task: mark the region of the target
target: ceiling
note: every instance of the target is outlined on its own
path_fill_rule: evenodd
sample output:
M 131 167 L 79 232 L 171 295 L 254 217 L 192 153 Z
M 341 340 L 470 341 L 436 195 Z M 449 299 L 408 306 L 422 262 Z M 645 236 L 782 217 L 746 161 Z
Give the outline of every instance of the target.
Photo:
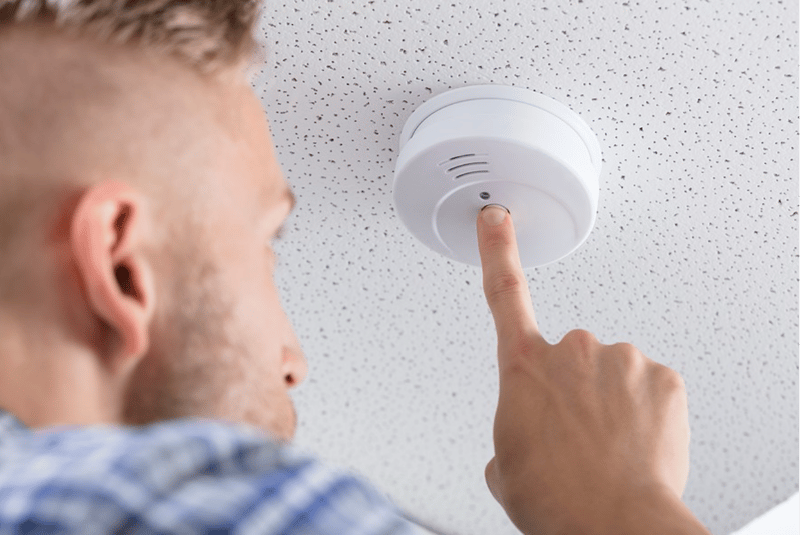
M 691 432 L 691 470 L 683 501 L 716 534 L 729 533 L 783 501 L 798 490 L 798 6 L 791 0 L 733 0 L 722 5 L 705 0 L 587 1 L 283 1 L 267 2 L 259 30 L 268 47 L 268 61 L 254 86 L 264 105 L 284 174 L 299 200 L 283 241 L 275 246 L 280 259 L 276 281 L 309 363 L 309 377 L 293 394 L 300 422 L 295 444 L 334 465 L 348 467 L 378 487 L 401 508 L 450 534 L 518 534 L 486 487 L 483 468 L 493 455 L 492 428 L 498 393 L 496 332 L 482 289 L 481 268 L 453 262 L 420 244 L 399 221 L 391 195 L 400 133 L 407 118 L 421 103 L 449 89 L 481 84 L 511 85 L 530 89 L 560 101 L 578 113 L 596 133 L 604 154 L 597 222 L 587 241 L 573 254 L 554 264 L 526 271 L 539 326 L 550 344 L 577 328 L 589 330 L 603 343 L 631 342 L 650 358 L 682 373 L 688 391 Z

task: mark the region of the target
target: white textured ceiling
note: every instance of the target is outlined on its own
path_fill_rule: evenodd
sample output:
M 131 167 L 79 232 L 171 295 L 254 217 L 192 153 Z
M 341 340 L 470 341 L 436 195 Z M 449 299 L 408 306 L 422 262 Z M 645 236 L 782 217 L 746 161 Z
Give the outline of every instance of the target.
M 310 365 L 309 378 L 294 394 L 300 421 L 296 445 L 335 465 L 351 468 L 383 490 L 398 506 L 452 534 L 518 534 L 484 484 L 484 466 L 493 455 L 492 428 L 498 393 L 495 328 L 483 294 L 480 268 L 454 263 L 417 242 L 401 223 L 393 207 L 392 186 L 399 136 L 406 119 L 422 102 L 448 89 L 479 84 L 515 85 L 546 94 L 575 110 L 597 133 L 604 155 L 597 223 L 581 249 L 558 263 L 526 272 L 540 328 L 548 342 L 557 343 L 570 329 L 587 328 L 603 343 L 631 342 L 649 357 L 682 373 L 688 390 L 691 431 L 691 472 L 683 500 L 715 534 L 729 534 L 798 490 L 798 2 L 765 0 L 519 1 L 267 1 L 260 29 L 269 47 L 267 64 L 255 87 L 264 104 L 284 174 L 299 200 L 285 239 L 276 246 L 280 259 L 276 280 Z

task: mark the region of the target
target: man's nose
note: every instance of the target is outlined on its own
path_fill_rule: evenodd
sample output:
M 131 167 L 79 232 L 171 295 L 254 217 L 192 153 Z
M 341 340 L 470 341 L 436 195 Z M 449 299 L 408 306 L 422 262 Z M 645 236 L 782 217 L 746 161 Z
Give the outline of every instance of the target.
M 308 368 L 306 360 L 301 350 L 285 348 L 283 356 L 283 368 L 282 372 L 287 385 L 290 389 L 296 387 L 305 380 L 308 372 Z

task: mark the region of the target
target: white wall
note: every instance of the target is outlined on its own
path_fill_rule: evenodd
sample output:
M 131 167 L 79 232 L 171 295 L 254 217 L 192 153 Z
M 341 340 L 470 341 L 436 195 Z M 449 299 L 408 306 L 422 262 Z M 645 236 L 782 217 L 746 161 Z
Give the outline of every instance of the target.
M 762 516 L 756 519 L 730 535 L 800 535 L 800 495 L 797 492 L 788 499 Z

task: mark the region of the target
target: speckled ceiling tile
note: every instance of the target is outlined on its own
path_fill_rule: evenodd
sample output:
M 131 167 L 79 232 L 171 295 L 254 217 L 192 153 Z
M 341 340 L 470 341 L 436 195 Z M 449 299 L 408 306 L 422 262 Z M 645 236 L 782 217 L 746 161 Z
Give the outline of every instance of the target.
M 469 535 L 518 533 L 484 485 L 484 466 L 493 455 L 492 424 L 497 400 L 496 333 L 482 290 L 480 269 L 450 262 L 415 240 L 399 221 L 392 202 L 392 182 L 400 132 L 411 112 L 430 97 L 452 88 L 491 83 L 525 87 L 557 99 L 581 115 L 598 135 L 604 154 L 597 225 L 579 251 L 556 264 L 526 272 L 541 330 L 552 344 L 573 328 L 588 329 L 603 343 L 631 342 L 651 358 L 681 372 L 688 387 L 691 430 L 691 472 L 683 500 L 716 535 L 731 532 L 785 499 L 798 489 L 798 85 L 797 2 L 738 0 L 723 3 L 695 0 L 590 1 L 297 1 L 267 2 L 260 30 L 268 48 L 268 61 L 254 85 L 268 115 L 281 166 L 299 201 L 284 241 L 275 246 L 281 261 L 275 278 L 310 365 L 309 379 L 294 394 L 300 421 L 296 444 L 335 464 L 350 467 L 376 484 L 400 506 L 449 532 Z

